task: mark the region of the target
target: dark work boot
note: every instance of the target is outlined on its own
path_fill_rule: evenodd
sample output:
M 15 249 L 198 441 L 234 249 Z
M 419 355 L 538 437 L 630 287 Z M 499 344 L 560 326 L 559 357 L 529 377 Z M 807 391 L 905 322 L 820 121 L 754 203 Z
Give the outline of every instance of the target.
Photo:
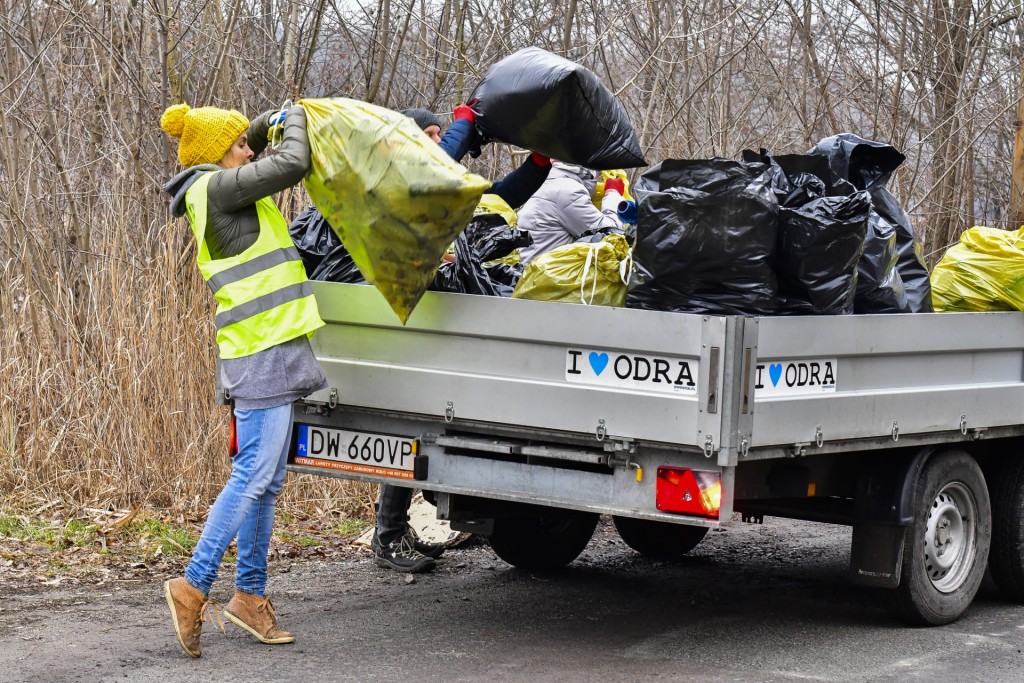
M 414 537 L 411 533 L 407 533 L 389 544 L 382 544 L 375 533 L 371 545 L 377 565 L 405 573 L 420 573 L 432 570 L 436 564 L 435 560 L 416 549 L 416 542 Z
M 440 557 L 444 552 L 446 548 L 445 544 L 441 543 L 433 543 L 420 538 L 415 530 L 410 527 L 407 533 L 412 536 L 415 550 L 429 558 L 436 559 Z

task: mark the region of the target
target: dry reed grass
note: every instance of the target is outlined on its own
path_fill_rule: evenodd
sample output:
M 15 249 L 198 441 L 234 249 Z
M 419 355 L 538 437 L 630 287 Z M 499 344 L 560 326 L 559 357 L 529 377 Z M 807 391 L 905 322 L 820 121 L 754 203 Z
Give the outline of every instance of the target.
M 14 259 L 0 264 L 0 485 L 0 505 L 26 510 L 54 500 L 64 507 L 82 506 L 132 508 L 142 505 L 173 509 L 193 516 L 204 513 L 228 476 L 230 462 L 226 454 L 228 409 L 214 404 L 215 345 L 212 324 L 213 302 L 194 264 L 194 244 L 185 221 L 161 222 L 149 234 L 158 236 L 148 256 L 128 252 L 139 211 L 127 206 L 119 218 L 94 231 L 93 254 L 76 278 L 58 268 L 46 280 L 47 290 L 32 284 Z M 293 474 L 280 503 L 283 508 L 311 514 L 370 517 L 375 486 Z

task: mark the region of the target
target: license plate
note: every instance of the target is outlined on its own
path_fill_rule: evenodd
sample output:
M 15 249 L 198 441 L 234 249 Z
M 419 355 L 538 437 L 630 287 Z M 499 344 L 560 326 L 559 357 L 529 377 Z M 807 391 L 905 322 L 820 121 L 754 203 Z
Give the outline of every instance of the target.
M 293 460 L 295 464 L 333 469 L 369 475 L 413 480 L 415 459 L 418 444 L 415 438 L 329 428 L 301 424 L 296 426 L 296 452 Z

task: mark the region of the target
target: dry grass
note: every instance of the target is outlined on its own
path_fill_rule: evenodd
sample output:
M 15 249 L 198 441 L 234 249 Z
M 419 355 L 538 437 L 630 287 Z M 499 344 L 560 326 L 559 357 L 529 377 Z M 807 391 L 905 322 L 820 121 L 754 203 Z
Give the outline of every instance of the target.
M 114 509 L 147 505 L 191 514 L 203 514 L 227 478 L 231 463 L 226 456 L 228 409 L 214 404 L 215 345 L 212 324 L 213 302 L 195 267 L 191 233 L 184 221 L 171 221 L 152 232 L 159 237 L 148 255 L 130 254 L 125 245 L 139 213 L 128 209 L 121 220 L 93 233 L 102 239 L 74 278 L 58 268 L 44 281 L 28 278 L 15 260 L 0 264 L 0 403 L 0 506 L 24 510 L 55 502 L 70 510 L 83 505 Z M 311 514 L 366 517 L 371 514 L 375 487 L 309 476 L 292 477 L 280 504 Z

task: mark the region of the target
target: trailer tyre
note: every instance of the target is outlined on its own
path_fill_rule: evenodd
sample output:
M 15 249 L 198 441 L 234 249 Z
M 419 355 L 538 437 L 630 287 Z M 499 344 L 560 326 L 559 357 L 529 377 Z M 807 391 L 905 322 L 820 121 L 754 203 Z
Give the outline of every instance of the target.
M 564 509 L 536 506 L 530 515 L 498 518 L 494 522 L 494 528 L 489 540 L 493 550 L 500 559 L 518 568 L 538 570 L 562 568 L 575 560 L 588 544 L 596 527 L 599 518 L 597 514 Z
M 642 555 L 664 560 L 677 560 L 682 558 L 697 546 L 708 532 L 707 527 L 693 526 L 616 516 L 612 516 L 615 526 L 622 540 L 631 548 Z
M 1024 602 L 1024 459 L 1018 458 L 1001 467 L 993 483 L 991 492 L 993 521 L 992 544 L 989 559 L 989 567 L 992 577 L 1003 596 L 1016 602 Z
M 920 625 L 939 625 L 953 622 L 962 616 L 975 596 L 983 579 L 987 564 L 992 530 L 991 506 L 985 479 L 976 461 L 964 451 L 948 451 L 932 457 L 925 465 L 915 486 L 914 521 L 906 530 L 900 584 L 895 591 L 896 599 L 887 603 L 897 616 L 910 623 Z

